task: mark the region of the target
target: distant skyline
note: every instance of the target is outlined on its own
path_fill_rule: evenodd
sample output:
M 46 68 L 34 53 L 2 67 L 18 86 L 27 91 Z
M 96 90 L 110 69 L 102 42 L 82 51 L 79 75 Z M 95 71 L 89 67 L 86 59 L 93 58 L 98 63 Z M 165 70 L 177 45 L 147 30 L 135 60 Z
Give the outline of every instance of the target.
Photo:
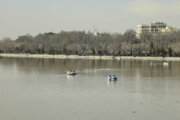
M 111 32 L 124 33 L 128 29 L 132 29 L 136 30 L 136 26 L 139 24 L 147 24 L 152 22 L 161 21 L 166 23 L 171 26 L 176 26 L 174 27 L 180 28 L 180 1 L 176 0 L 170 0 L 172 1 L 164 0 L 104 0 L 0 0 L 0 39 L 5 37 L 9 37 L 15 39 L 19 36 L 27 34 L 36 35 L 40 33 L 51 32 L 57 33 L 63 30 L 66 31 L 70 31 L 74 30 L 81 31 L 93 31 L 93 27 L 94 25 L 99 32 Z

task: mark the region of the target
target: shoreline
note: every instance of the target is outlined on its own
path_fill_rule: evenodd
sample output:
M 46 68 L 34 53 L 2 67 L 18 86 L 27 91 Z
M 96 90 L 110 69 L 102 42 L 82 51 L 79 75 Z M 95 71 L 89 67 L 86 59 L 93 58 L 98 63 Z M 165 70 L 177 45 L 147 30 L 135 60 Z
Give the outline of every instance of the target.
M 6 57 L 13 58 L 36 58 L 53 59 L 85 59 L 102 60 L 141 60 L 158 61 L 180 61 L 180 57 L 152 57 L 146 56 L 148 57 L 144 56 L 146 57 L 142 56 L 144 57 L 136 56 L 137 57 L 131 56 L 87 56 L 71 55 L 57 55 L 41 54 L 10 54 L 2 53 L 1 55 L 0 53 L 0 57 L 4 57 L 8 58 Z

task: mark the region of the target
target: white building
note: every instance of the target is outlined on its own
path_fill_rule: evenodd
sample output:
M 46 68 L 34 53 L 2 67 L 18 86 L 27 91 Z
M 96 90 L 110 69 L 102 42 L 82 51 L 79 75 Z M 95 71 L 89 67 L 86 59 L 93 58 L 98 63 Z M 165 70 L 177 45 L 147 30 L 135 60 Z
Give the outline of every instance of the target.
M 137 38 L 140 38 L 141 33 L 145 32 L 154 33 L 162 33 L 171 32 L 175 30 L 176 29 L 172 26 L 167 26 L 167 24 L 162 22 L 153 22 L 155 23 L 147 24 L 141 24 L 137 26 Z

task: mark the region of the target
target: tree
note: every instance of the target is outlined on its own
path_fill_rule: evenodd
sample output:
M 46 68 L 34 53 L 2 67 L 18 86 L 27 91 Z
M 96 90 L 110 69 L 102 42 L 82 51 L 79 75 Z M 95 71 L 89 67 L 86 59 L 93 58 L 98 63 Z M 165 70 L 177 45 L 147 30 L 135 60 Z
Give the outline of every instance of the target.
M 152 49 L 154 47 L 153 42 L 151 40 L 150 47 Z
M 155 56 L 156 51 L 154 50 L 156 49 L 152 48 L 151 51 L 152 56 Z
M 168 46 L 167 57 L 171 57 L 172 55 L 172 51 L 171 47 L 169 47 Z
M 11 53 L 20 53 L 41 54 L 45 53 L 52 54 L 67 54 L 90 55 L 144 55 L 141 53 L 145 53 L 151 51 L 152 56 L 180 56 L 180 30 L 168 33 L 161 33 L 156 34 L 144 33 L 142 34 L 140 39 L 136 39 L 136 32 L 133 30 L 127 30 L 124 34 L 118 33 L 102 33 L 97 36 L 95 36 L 90 32 L 87 33 L 83 31 L 71 31 L 69 32 L 63 31 L 59 33 L 53 33 L 49 32 L 49 33 L 40 34 L 34 37 L 30 35 L 19 36 L 16 40 L 12 40 L 8 38 L 4 38 L 0 43 L 0 52 Z

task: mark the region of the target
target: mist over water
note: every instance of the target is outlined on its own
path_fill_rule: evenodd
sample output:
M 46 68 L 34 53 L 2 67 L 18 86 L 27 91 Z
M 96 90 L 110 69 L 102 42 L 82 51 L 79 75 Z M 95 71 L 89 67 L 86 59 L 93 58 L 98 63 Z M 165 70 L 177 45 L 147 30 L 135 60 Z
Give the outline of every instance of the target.
M 169 119 L 180 120 L 180 67 L 180 62 L 170 62 L 168 66 L 163 66 L 163 62 L 155 62 L 155 64 L 151 64 L 151 61 L 124 61 L 102 60 L 74 60 L 66 59 L 62 60 L 52 59 L 34 59 L 4 58 L 0 58 L 0 119 L 3 120 L 78 120 L 171 120 Z M 119 78 L 116 82 L 111 82 L 107 81 L 107 76 L 114 74 Z M 66 71 L 71 69 L 76 70 L 78 74 L 75 76 L 67 76 Z

